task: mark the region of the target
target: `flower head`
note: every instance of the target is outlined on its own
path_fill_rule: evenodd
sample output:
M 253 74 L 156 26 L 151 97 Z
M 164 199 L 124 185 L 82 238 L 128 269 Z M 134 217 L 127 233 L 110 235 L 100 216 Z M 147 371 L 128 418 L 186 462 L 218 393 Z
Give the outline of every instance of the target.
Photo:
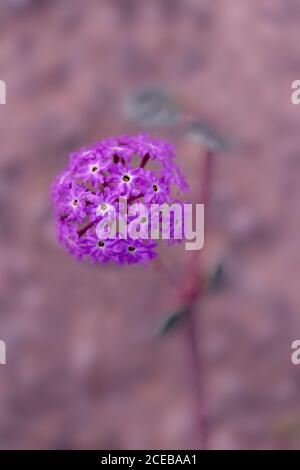
M 106 263 L 111 261 L 118 264 L 147 263 L 157 255 L 156 250 L 157 244 L 143 235 L 149 231 L 142 226 L 150 220 L 151 204 L 179 203 L 171 194 L 171 185 L 182 191 L 187 191 L 187 186 L 179 168 L 174 162 L 174 148 L 167 143 L 150 139 L 146 134 L 135 136 L 123 136 L 110 138 L 96 143 L 92 146 L 71 154 L 68 166 L 56 179 L 52 187 L 51 197 L 55 210 L 55 216 L 59 240 L 73 256 L 80 260 L 88 258 L 95 263 Z M 143 204 L 143 215 L 139 211 L 136 227 L 141 236 L 132 238 L 132 231 L 128 230 L 134 221 L 132 214 L 127 217 L 119 201 L 124 201 L 129 208 L 136 203 Z M 116 215 L 122 222 L 115 230 L 112 237 L 111 231 Z M 106 225 L 106 233 L 99 231 L 99 224 Z M 151 161 L 155 161 L 155 169 L 149 169 Z

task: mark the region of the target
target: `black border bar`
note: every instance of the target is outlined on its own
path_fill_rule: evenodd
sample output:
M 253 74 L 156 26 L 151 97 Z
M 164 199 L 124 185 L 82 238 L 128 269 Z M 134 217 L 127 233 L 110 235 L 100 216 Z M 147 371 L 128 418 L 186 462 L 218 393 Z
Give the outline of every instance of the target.
M 249 464 L 253 463 L 268 464 L 276 459 L 276 465 L 284 465 L 285 468 L 288 463 L 288 458 L 292 456 L 293 451 L 249 451 L 208 451 L 190 450 L 186 451 L 178 450 L 160 450 L 156 451 L 152 450 L 84 450 L 19 450 L 14 451 L 8 450 L 2 450 L 0 453 L 0 465 L 7 464 L 14 464 L 22 466 L 29 464 L 43 465 L 42 468 L 46 467 L 53 468 L 53 464 L 83 466 L 83 468 L 95 469 L 100 467 L 105 468 L 112 465 L 120 465 L 125 468 L 136 468 L 148 466 L 149 468 L 159 465 L 174 465 L 187 466 L 191 467 L 196 465 L 211 464 Z

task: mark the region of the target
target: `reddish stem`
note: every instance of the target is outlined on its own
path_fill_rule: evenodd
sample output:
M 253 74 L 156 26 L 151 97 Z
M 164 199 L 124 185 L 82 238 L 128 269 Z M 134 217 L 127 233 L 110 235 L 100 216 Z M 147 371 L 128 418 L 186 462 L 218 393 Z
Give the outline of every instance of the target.
M 187 306 L 187 316 L 185 326 L 186 339 L 187 343 L 194 394 L 197 422 L 198 434 L 198 440 L 200 449 L 208 449 L 209 445 L 209 430 L 205 404 L 206 399 L 205 392 L 205 371 L 203 353 L 202 347 L 203 343 L 203 329 L 201 312 L 196 312 L 196 304 L 202 297 L 204 290 L 204 282 L 201 276 L 201 267 L 199 263 L 199 259 L 200 251 L 196 251 L 191 257 L 186 272 L 187 279 L 184 289 L 176 283 L 171 273 L 163 264 L 160 260 L 156 260 L 161 270 L 175 288 L 181 303 Z M 207 211 L 211 195 L 214 159 L 214 153 L 208 149 L 205 154 L 203 169 L 201 173 L 201 179 L 202 183 L 198 185 L 200 190 L 196 201 L 205 204 L 205 219 L 207 222 Z
M 200 279 L 201 267 L 199 263 L 199 259 L 200 251 L 196 251 L 191 258 L 188 268 L 188 277 L 186 295 L 186 299 L 189 300 L 189 314 L 187 317 L 185 333 L 186 332 L 187 345 L 190 357 L 190 366 L 192 371 L 197 421 L 200 449 L 208 449 L 209 443 L 209 430 L 205 404 L 206 400 L 205 387 L 205 365 L 203 355 L 203 328 L 201 311 L 196 312 L 196 301 L 200 301 L 203 294 L 204 283 Z M 200 190 L 198 198 L 198 202 L 203 203 L 205 211 L 205 219 L 207 223 L 207 213 L 211 195 L 214 157 L 214 153 L 208 149 L 205 154 L 203 170 L 201 176 L 202 184 L 200 184 Z
M 140 165 L 141 168 L 144 168 L 145 167 L 147 163 L 150 158 L 150 156 L 148 152 L 147 154 L 145 154 Z
M 130 204 L 134 201 L 140 198 L 144 197 L 144 194 L 142 194 L 135 196 L 131 196 L 128 200 L 128 204 Z
M 77 231 L 79 237 L 80 237 L 86 233 L 86 231 L 90 229 L 99 219 L 96 219 L 90 222 L 79 230 L 78 229 L 78 233 Z

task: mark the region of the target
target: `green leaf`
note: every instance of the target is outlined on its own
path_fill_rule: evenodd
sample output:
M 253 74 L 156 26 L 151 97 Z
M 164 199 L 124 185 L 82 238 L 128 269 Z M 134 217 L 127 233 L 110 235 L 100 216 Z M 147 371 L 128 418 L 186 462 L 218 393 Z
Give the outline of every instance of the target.
M 166 318 L 158 330 L 158 336 L 162 336 L 168 333 L 178 327 L 181 322 L 182 322 L 189 312 L 189 308 L 186 306 L 184 306 L 172 313 L 168 316 Z
M 123 111 L 125 117 L 146 127 L 156 127 L 165 126 L 170 127 L 176 125 L 180 118 L 180 113 L 175 104 L 168 94 L 162 88 L 155 86 L 145 86 L 134 91 L 124 98 Z
M 217 133 L 215 130 L 205 123 L 200 121 L 194 121 L 187 126 L 186 130 L 186 134 L 190 137 L 204 145 L 209 148 L 215 151 L 225 151 L 229 149 L 229 143 L 226 139 L 219 135 Z
M 210 275 L 208 279 L 208 284 L 207 289 L 209 292 L 221 290 L 225 286 L 227 281 L 224 266 L 220 263 L 216 265 L 216 266 Z

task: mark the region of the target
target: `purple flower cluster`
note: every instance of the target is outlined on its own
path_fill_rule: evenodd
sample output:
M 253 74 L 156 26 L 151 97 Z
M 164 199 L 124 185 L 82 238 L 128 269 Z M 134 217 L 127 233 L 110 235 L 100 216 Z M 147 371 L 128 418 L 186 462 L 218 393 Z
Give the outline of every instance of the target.
M 106 238 L 100 239 L 97 233 L 96 226 L 103 218 L 109 218 L 109 207 L 114 207 L 116 211 L 120 211 L 119 204 L 120 199 L 125 200 L 129 207 L 133 203 L 141 203 L 150 210 L 151 204 L 160 204 L 178 202 L 177 197 L 179 190 L 187 191 L 187 185 L 178 167 L 174 162 L 175 153 L 173 147 L 168 143 L 150 139 L 145 133 L 134 137 L 126 136 L 114 137 L 98 142 L 92 146 L 71 154 L 69 164 L 65 170 L 57 177 L 52 187 L 51 197 L 55 210 L 55 216 L 59 241 L 65 246 L 70 253 L 80 260 L 86 257 L 95 263 L 104 263 L 112 261 L 118 264 L 142 262 L 146 264 L 157 255 L 155 249 L 157 245 L 152 239 L 139 239 L 124 238 L 119 231 L 114 238 Z M 177 192 L 175 196 L 170 195 L 175 185 Z

